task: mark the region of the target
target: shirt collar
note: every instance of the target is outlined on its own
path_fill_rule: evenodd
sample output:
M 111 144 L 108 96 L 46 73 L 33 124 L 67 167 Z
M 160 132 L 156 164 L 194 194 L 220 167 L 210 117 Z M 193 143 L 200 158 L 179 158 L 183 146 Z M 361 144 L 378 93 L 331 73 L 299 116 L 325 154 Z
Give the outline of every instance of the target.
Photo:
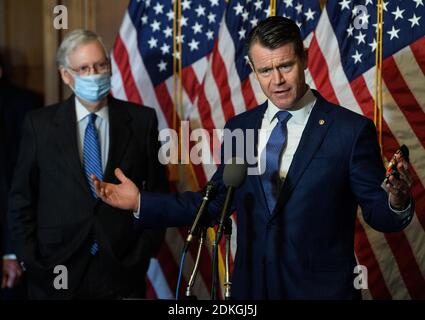
M 81 121 L 87 117 L 90 113 L 81 103 L 76 97 L 75 99 L 76 115 L 77 123 Z M 103 107 L 98 111 L 95 114 L 102 119 L 108 120 L 109 116 L 108 111 L 108 107 L 107 105 Z
M 289 121 L 297 124 L 305 124 L 312 109 L 317 99 L 309 87 L 306 92 L 302 98 L 298 101 L 299 109 L 295 110 L 288 111 L 292 116 Z M 275 118 L 277 112 L 282 111 L 282 109 L 280 109 L 270 100 L 268 100 L 268 106 L 265 115 L 270 124 Z

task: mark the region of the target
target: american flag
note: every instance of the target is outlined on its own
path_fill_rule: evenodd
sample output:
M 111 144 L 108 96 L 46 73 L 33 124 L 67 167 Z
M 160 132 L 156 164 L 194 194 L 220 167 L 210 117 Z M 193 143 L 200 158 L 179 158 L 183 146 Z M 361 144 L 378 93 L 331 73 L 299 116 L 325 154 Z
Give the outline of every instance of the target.
M 373 119 L 375 114 L 376 50 L 380 49 L 377 39 L 377 0 L 330 0 L 326 1 L 278 0 L 196 0 L 143 1 L 131 0 L 125 15 L 112 54 L 113 78 L 113 95 L 118 98 L 144 104 L 155 108 L 159 119 L 159 129 L 174 128 L 180 120 L 190 120 L 190 129 L 203 128 L 214 137 L 214 128 L 223 128 L 226 121 L 234 115 L 256 106 L 265 99 L 248 65 L 243 46 L 249 31 L 259 22 L 271 14 L 270 6 L 277 8 L 275 14 L 291 18 L 299 25 L 305 44 L 309 49 L 309 68 L 306 73 L 308 83 L 329 100 Z M 425 189 L 425 49 L 425 8 L 423 0 L 382 1 L 383 12 L 382 115 L 382 135 L 383 157 L 388 160 L 401 143 L 409 146 L 413 181 L 413 195 L 416 205 L 414 220 L 403 232 L 382 234 L 369 228 L 359 215 L 356 229 L 355 250 L 359 263 L 368 267 L 368 290 L 362 290 L 365 299 L 425 299 Z M 173 299 L 175 293 L 179 264 L 180 252 L 187 234 L 187 228 L 169 228 L 158 256 L 152 260 L 148 273 L 148 297 Z M 200 164 L 181 170 L 180 180 L 171 182 L 176 190 L 197 190 L 205 184 L 215 171 L 216 165 Z M 207 241 L 207 246 L 202 254 L 200 271 L 192 292 L 200 299 L 209 299 L 211 284 L 211 243 Z M 194 248 L 186 259 L 182 287 L 186 287 L 196 253 Z M 221 246 L 219 262 L 222 284 L 224 248 Z M 206 150 L 214 151 L 218 144 L 204 140 L 208 145 Z M 232 259 L 236 250 L 236 243 L 232 240 Z M 233 217 L 233 240 L 237 231 Z M 214 232 L 211 228 L 207 236 L 212 237 Z

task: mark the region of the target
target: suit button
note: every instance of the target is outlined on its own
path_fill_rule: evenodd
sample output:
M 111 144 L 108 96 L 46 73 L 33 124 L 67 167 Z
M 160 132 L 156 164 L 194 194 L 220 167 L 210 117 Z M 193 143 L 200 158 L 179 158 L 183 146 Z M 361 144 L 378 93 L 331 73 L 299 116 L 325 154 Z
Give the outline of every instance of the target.
M 266 230 L 271 230 L 272 228 L 272 224 L 271 223 L 267 223 Z

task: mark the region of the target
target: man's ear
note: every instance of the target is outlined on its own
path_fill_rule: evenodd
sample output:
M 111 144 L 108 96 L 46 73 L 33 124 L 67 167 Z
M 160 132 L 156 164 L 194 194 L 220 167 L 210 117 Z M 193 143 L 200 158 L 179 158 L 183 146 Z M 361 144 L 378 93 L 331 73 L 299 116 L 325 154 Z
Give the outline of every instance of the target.
M 3 72 L 3 70 L 0 66 L 0 80 L 2 78 Z
M 66 69 L 65 67 L 61 65 L 59 68 L 59 70 L 61 77 L 63 81 L 66 85 L 70 85 L 72 78 L 70 74 Z

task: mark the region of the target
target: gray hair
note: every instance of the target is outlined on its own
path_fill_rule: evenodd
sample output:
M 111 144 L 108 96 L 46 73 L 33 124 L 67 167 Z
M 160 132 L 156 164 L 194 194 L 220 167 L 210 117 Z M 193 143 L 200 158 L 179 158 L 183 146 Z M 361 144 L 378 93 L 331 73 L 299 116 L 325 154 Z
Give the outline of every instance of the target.
M 87 43 L 94 41 L 98 41 L 103 48 L 105 52 L 105 56 L 109 59 L 109 53 L 105 45 L 102 40 L 102 38 L 92 31 L 88 30 L 77 29 L 67 34 L 64 38 L 57 52 L 56 59 L 58 67 L 62 66 L 66 67 L 70 67 L 69 58 L 70 54 L 76 50 L 80 46 Z

